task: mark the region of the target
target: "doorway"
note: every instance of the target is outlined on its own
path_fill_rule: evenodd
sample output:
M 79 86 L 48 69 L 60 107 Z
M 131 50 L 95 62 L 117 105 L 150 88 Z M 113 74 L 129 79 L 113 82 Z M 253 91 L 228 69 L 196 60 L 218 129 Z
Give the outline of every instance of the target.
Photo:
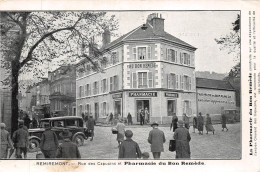
M 116 103 L 113 105 L 115 105 L 114 108 L 115 116 L 119 115 L 119 113 L 122 118 L 121 107 L 121 101 L 119 100 L 114 102 Z
M 140 122 L 140 113 L 142 109 L 144 112 L 146 111 L 147 109 L 148 113 L 145 113 L 145 118 L 145 122 L 148 122 L 149 124 L 150 120 L 150 114 L 151 116 L 150 109 L 150 104 L 149 100 L 136 100 L 137 116 L 137 122 Z
M 99 104 L 97 103 L 94 104 L 95 114 L 95 119 L 96 121 L 99 117 Z

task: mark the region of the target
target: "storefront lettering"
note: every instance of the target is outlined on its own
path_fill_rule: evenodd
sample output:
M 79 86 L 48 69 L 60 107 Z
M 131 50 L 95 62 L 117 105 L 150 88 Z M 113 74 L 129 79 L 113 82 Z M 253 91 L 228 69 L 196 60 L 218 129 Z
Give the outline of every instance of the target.
M 231 98 L 231 96 L 229 95 L 215 94 L 202 93 L 198 93 L 199 96 L 203 96 L 214 97 L 227 98 Z
M 165 97 L 173 97 L 178 98 L 178 93 L 173 93 L 165 92 Z
M 129 97 L 157 97 L 157 92 L 130 92 L 129 95 Z
M 122 93 L 118 93 L 120 94 L 113 94 L 112 97 L 114 99 L 118 98 L 122 98 Z
M 134 64 L 130 64 L 129 63 L 128 68 L 134 69 L 132 68 L 155 68 L 156 67 L 156 63 L 136 63 Z

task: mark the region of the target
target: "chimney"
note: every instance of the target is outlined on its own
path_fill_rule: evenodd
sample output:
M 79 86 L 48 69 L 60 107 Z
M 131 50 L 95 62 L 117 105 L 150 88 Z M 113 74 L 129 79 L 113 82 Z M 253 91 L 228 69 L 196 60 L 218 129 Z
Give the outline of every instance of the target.
M 151 24 L 153 27 L 153 31 L 155 35 L 163 35 L 165 34 L 164 29 L 164 18 L 163 20 L 161 13 L 159 18 L 159 14 L 157 13 L 153 13 L 151 14 L 147 17 L 147 23 Z
M 111 40 L 111 35 L 109 30 L 104 30 L 104 33 L 102 35 L 102 39 L 103 47 L 109 44 Z

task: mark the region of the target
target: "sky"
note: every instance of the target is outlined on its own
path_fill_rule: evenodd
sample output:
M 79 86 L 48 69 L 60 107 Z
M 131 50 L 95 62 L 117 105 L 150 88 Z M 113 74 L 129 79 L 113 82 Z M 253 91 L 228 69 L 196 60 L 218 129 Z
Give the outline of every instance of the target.
M 229 54 L 225 51 L 220 51 L 219 46 L 214 39 L 222 37 L 231 32 L 232 27 L 232 23 L 236 20 L 239 11 L 129 11 L 127 12 L 109 12 L 106 14 L 114 14 L 119 21 L 119 29 L 116 33 L 119 35 L 125 34 L 146 22 L 147 16 L 152 13 L 158 13 L 163 15 L 161 16 L 165 19 L 164 23 L 164 27 L 165 31 L 180 39 L 197 48 L 195 52 L 195 67 L 196 71 L 207 71 L 221 73 L 225 73 L 229 72 L 232 67 L 237 63 L 236 59 L 233 55 Z

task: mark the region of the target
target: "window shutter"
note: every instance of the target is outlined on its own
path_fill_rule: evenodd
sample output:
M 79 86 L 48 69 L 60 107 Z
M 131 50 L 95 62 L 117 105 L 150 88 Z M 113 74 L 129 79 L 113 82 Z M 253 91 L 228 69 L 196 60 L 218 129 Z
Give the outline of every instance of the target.
M 93 95 L 97 94 L 95 92 L 95 81 L 93 84 Z
M 165 60 L 168 60 L 168 48 L 166 48 L 166 53 Z
M 189 90 L 191 90 L 191 77 L 189 77 Z
M 133 75 L 132 72 L 131 74 L 130 72 L 130 88 L 133 88 L 133 77 L 132 79 Z
M 148 72 L 148 82 L 149 88 L 153 88 L 154 84 L 153 83 L 153 73 L 152 72 Z
M 167 74 L 167 88 L 170 88 L 170 74 Z
M 180 52 L 180 63 L 183 64 L 183 53 Z
M 102 94 L 103 92 L 103 80 L 101 80 L 100 88 L 101 92 Z
M 151 46 L 148 46 L 148 59 L 151 59 Z
M 166 58 L 162 55 L 164 55 L 164 51 L 163 53 L 164 49 L 162 47 L 160 52 L 161 52 L 160 56 L 161 54 L 161 59 L 160 57 L 161 60 Z
M 119 59 L 119 49 L 116 53 L 116 62 L 117 64 L 120 60 Z
M 182 112 L 185 113 L 185 101 L 182 101 Z
M 189 101 L 189 115 L 193 115 L 192 114 L 191 101 Z
M 109 78 L 107 78 L 107 83 L 105 84 L 107 84 L 106 88 L 107 88 L 106 92 L 109 92 Z
M 138 59 L 136 58 L 137 56 L 136 47 L 133 47 L 133 54 L 134 60 Z
M 101 115 L 102 117 L 103 113 L 103 102 L 100 103 L 101 109 L 100 107 Z
M 180 89 L 184 90 L 183 89 L 183 77 L 184 76 L 180 75 Z
M 176 75 L 176 89 L 178 89 L 179 81 L 178 83 L 179 79 L 179 75 Z
M 133 77 L 133 88 L 137 88 L 137 77 L 135 72 L 132 73 Z

